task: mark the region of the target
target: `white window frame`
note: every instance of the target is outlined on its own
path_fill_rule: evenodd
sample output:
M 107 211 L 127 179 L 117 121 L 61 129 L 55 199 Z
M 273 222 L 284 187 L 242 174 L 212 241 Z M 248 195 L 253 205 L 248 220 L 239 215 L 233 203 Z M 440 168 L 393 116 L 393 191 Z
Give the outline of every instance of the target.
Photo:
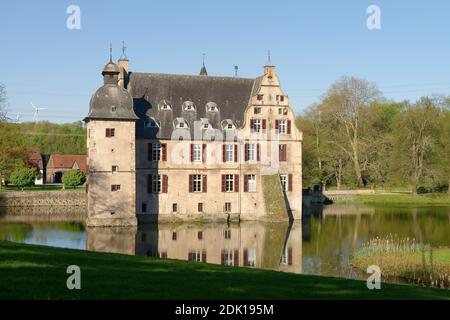
M 251 144 L 248 144 L 248 160 L 251 161 L 257 161 L 257 144 L 253 143 L 249 143 Z
M 232 250 L 227 250 L 225 253 L 226 257 L 225 258 L 225 265 L 228 266 L 233 266 L 233 254 Z
M 248 188 L 248 192 L 256 192 L 256 188 L 257 184 L 256 183 L 256 175 L 254 174 L 249 174 L 247 178 Z
M 283 175 L 280 175 L 280 181 L 282 186 L 282 190 L 285 192 L 289 191 L 288 190 L 289 179 L 289 175 L 285 174 L 281 174 Z
M 278 133 L 282 134 L 286 134 L 287 130 L 287 122 L 284 118 L 283 120 L 279 120 L 278 125 Z
M 226 144 L 225 147 L 225 158 L 226 162 L 234 162 L 234 145 L 232 144 Z
M 192 259 L 191 261 L 201 262 L 202 260 L 201 261 L 202 256 L 202 252 L 198 250 L 194 251 L 192 251 L 190 252 L 192 257 L 193 257 L 193 261 Z
M 119 166 L 117 165 L 112 165 L 112 166 L 111 170 L 112 174 L 118 173 L 119 171 Z
M 161 193 L 162 191 L 162 176 L 160 175 L 153 175 L 152 178 L 152 193 Z
M 196 162 L 201 162 L 202 160 L 202 144 L 193 144 L 193 160 Z
M 192 184 L 193 182 L 192 188 L 193 192 L 202 192 L 202 175 L 198 174 L 194 174 L 192 177 Z
M 226 174 L 225 177 L 225 191 L 228 192 L 234 192 L 234 175 L 232 174 Z
M 262 123 L 261 119 L 253 119 L 253 128 L 255 132 L 261 132 L 262 124 Z
M 162 148 L 162 144 L 160 143 L 152 143 L 152 160 L 155 161 L 159 161 L 161 160 Z
M 115 184 L 113 185 L 111 185 L 111 192 L 120 192 L 121 190 L 121 185 L 119 184 Z M 112 190 L 112 187 L 115 186 L 116 188 L 116 190 Z
M 247 259 L 248 265 L 246 266 L 255 267 L 256 265 L 256 249 L 254 248 L 250 248 L 249 250 L 248 248 L 247 254 L 248 254 Z

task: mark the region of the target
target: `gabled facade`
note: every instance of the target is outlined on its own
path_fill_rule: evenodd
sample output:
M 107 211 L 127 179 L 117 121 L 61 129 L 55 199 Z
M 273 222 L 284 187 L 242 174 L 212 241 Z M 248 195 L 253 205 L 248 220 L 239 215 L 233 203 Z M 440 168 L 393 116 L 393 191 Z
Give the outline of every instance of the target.
M 88 195 L 90 225 L 124 225 L 142 222 L 181 219 L 218 219 L 222 218 L 257 219 L 301 219 L 301 164 L 302 132 L 295 127 L 295 116 L 289 104 L 289 97 L 283 92 L 274 66 L 265 66 L 263 75 L 257 78 L 220 77 L 210 76 L 203 70 L 199 76 L 129 72 L 127 60 L 119 60 L 118 66 L 110 62 L 104 69 L 105 85 L 92 97 L 89 114 L 86 119 L 88 131 L 88 162 L 89 166 Z
M 62 183 L 61 179 L 63 174 L 68 171 L 75 170 L 79 169 L 85 173 L 87 173 L 87 164 L 86 166 L 87 159 L 86 155 L 66 155 L 52 154 L 49 159 L 46 166 L 46 183 L 52 184 L 53 183 Z

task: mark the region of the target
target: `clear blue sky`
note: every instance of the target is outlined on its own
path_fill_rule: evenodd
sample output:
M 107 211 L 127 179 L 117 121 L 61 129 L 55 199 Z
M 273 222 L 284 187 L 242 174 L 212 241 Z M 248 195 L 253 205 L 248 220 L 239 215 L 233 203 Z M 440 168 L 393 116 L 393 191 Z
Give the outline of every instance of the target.
M 87 113 L 90 96 L 102 82 L 100 71 L 107 61 L 109 42 L 113 43 L 115 59 L 119 57 L 122 39 L 126 42 L 130 67 L 132 71 L 197 74 L 201 66 L 202 52 L 206 53 L 206 66 L 211 75 L 233 75 L 233 65 L 239 65 L 239 76 L 255 77 L 261 74 L 270 48 L 273 63 L 277 66 L 285 92 L 290 96 L 293 108 L 298 113 L 316 101 L 329 85 L 344 75 L 353 75 L 377 82 L 387 97 L 397 100 L 409 99 L 414 100 L 421 96 L 436 93 L 450 94 L 450 1 L 444 0 L 415 1 L 399 0 L 386 0 L 242 1 L 105 1 L 58 0 L 46 1 L 0 0 L 0 82 L 5 84 L 8 91 L 10 116 L 20 113 L 24 121 L 32 119 L 31 101 L 40 106 L 50 108 L 40 114 L 42 119 L 58 122 L 70 122 L 82 119 Z M 367 6 L 375 4 L 381 8 L 382 30 L 372 32 L 366 28 Z M 81 30 L 66 29 L 67 7 L 73 3 L 81 7 Z

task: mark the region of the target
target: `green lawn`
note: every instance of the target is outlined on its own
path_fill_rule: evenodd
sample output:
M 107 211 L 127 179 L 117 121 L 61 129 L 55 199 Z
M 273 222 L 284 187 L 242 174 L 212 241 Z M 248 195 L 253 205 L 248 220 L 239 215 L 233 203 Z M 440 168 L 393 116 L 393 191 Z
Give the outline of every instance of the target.
M 0 299 L 450 299 L 450 291 L 414 286 L 383 284 L 381 290 L 367 290 L 366 282 L 313 276 L 306 276 L 256 269 L 226 267 L 208 264 L 134 256 L 90 252 L 12 243 L 2 241 L 0 245 Z M 69 291 L 66 287 L 66 268 L 70 265 L 80 265 L 82 279 L 81 290 Z
M 400 205 L 450 205 L 450 195 L 446 194 L 426 194 L 418 195 L 414 196 L 410 194 L 377 194 L 373 195 L 359 195 L 352 201 L 367 204 L 377 204 Z

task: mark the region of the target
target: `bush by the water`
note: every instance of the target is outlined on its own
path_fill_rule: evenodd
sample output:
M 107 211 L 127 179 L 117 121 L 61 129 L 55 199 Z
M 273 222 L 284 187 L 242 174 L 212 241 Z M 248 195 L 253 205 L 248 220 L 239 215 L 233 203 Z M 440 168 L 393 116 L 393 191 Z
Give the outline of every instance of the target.
M 21 168 L 17 168 L 11 173 L 10 178 L 11 182 L 17 187 L 22 189 L 25 187 L 33 185 L 34 183 L 35 178 L 36 174 L 36 170 L 33 168 L 19 167 Z
M 377 237 L 367 242 L 353 253 L 353 257 L 352 264 L 358 268 L 364 270 L 371 265 L 376 265 L 380 267 L 383 276 L 394 277 L 398 277 L 419 284 L 444 288 L 450 288 L 450 248 L 434 248 L 430 245 L 417 242 L 415 238 L 401 238 L 396 235 L 390 235 L 383 238 Z
M 65 172 L 62 177 L 62 181 L 65 187 L 73 187 L 73 188 L 81 185 L 85 183 L 86 179 L 86 175 L 80 170 L 70 170 L 72 171 Z

